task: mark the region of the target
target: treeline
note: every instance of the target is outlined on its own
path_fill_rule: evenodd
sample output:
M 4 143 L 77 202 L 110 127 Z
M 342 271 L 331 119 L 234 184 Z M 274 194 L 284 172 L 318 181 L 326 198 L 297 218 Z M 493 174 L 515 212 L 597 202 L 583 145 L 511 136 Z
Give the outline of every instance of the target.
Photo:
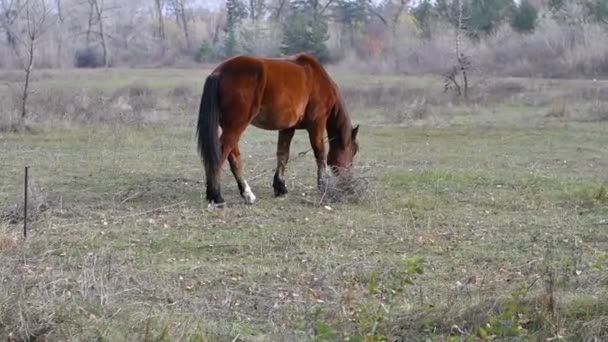
M 311 52 L 324 62 L 339 63 L 355 68 L 405 72 L 444 72 L 452 67 L 460 57 L 455 55 L 456 45 L 460 54 L 467 55 L 472 67 L 488 73 L 522 76 L 539 76 L 602 75 L 608 73 L 608 0 L 424 0 L 413 3 L 404 0 L 226 0 L 220 10 L 212 10 L 193 0 L 0 0 L 0 68 L 27 67 L 30 48 L 36 47 L 32 62 L 39 67 L 166 66 L 193 63 L 211 63 L 241 53 L 275 56 L 303 51 Z

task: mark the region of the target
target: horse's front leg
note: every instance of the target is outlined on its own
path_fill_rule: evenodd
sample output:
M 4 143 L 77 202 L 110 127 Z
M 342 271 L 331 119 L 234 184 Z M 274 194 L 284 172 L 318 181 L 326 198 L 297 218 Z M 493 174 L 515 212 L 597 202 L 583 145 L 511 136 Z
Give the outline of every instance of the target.
M 324 129 L 313 128 L 308 131 L 311 145 L 315 158 L 317 166 L 317 185 L 320 189 L 322 186 L 322 182 L 323 176 L 326 172 L 327 164 L 326 160 L 327 158 L 324 139 Z
M 284 175 L 286 170 L 286 166 L 289 159 L 290 149 L 290 145 L 295 132 L 295 128 L 288 129 L 279 131 L 278 143 L 277 148 L 277 166 L 273 181 L 273 185 L 275 196 L 282 196 L 288 193 L 285 183 Z

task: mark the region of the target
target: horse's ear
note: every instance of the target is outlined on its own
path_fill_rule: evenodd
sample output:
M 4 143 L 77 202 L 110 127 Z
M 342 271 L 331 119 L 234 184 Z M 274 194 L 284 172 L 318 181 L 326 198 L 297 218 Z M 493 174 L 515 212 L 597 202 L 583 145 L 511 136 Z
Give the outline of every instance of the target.
M 358 133 L 359 127 L 359 125 L 356 126 L 356 127 L 352 129 L 352 133 L 351 136 L 353 140 L 355 139 Z

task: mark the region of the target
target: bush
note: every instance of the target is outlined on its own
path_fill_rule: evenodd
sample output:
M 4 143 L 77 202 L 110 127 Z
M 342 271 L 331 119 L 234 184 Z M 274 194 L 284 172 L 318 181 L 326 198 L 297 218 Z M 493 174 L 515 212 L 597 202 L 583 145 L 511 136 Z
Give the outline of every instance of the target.
M 104 63 L 103 60 L 103 56 L 99 52 L 94 49 L 90 47 L 87 47 L 82 49 L 77 50 L 75 54 L 75 66 L 78 68 L 93 68 L 102 67 Z

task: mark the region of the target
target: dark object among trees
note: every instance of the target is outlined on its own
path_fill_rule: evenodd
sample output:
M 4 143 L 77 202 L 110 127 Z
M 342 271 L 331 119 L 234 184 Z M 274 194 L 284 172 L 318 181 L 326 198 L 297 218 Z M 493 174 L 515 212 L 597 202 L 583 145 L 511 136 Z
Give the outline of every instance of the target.
M 77 50 L 75 54 L 75 66 L 78 68 L 94 68 L 103 67 L 104 63 L 103 56 L 97 51 L 94 48 L 88 47 L 81 49 Z

